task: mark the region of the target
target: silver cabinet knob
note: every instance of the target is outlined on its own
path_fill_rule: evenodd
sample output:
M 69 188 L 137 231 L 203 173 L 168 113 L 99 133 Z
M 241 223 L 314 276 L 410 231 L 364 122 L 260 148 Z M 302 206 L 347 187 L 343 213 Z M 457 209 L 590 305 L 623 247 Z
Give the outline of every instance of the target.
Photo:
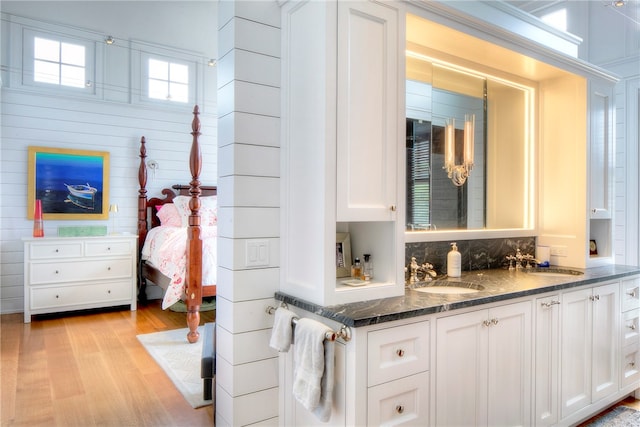
M 491 325 L 491 321 L 489 320 L 484 320 L 483 322 L 483 326 L 486 326 L 487 327 Z
M 398 357 L 403 357 L 405 353 L 406 352 L 402 349 L 398 349 L 397 348 L 396 353 Z
M 395 212 L 397 208 L 396 209 L 396 205 L 391 205 L 390 208 L 391 211 L 394 212 Z
M 404 407 L 404 406 L 400 404 L 395 407 L 395 411 L 399 414 L 401 414 L 403 413 L 405 408 Z

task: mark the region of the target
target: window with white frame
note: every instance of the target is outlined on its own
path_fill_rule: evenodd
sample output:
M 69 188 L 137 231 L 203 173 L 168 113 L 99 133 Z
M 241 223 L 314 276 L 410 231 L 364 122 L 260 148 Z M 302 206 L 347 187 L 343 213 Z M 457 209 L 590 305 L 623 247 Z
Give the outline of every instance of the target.
M 34 71 L 33 78 L 35 82 L 46 83 L 74 87 L 83 87 L 86 83 L 86 50 L 84 46 L 77 44 L 68 43 L 41 37 L 34 37 Z
M 23 60 L 22 85 L 36 87 L 40 90 L 50 90 L 60 92 L 78 92 L 90 94 L 95 94 L 95 42 L 56 34 L 30 30 L 25 30 L 23 40 Z
M 178 50 L 142 41 L 133 40 L 131 44 L 132 54 L 131 83 L 131 101 L 135 104 L 139 103 L 161 107 L 177 109 L 188 109 L 202 97 L 202 55 L 184 50 Z
M 149 98 L 184 103 L 189 102 L 189 66 L 186 64 L 166 61 L 153 58 L 148 58 L 148 77 L 147 81 Z

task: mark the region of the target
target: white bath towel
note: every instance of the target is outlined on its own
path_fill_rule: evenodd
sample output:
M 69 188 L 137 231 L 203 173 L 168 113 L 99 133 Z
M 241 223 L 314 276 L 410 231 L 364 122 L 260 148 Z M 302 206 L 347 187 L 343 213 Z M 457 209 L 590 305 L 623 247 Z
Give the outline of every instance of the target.
M 292 320 L 296 315 L 291 311 L 281 307 L 276 310 L 275 315 L 274 323 L 270 340 L 270 346 L 280 352 L 288 352 L 291 344 L 293 335 Z
M 293 392 L 294 396 L 307 410 L 311 411 L 323 421 L 328 421 L 331 410 L 331 398 L 333 385 L 334 363 L 332 342 L 326 342 L 329 346 L 328 350 L 330 354 L 325 358 L 325 333 L 331 330 L 322 323 L 307 318 L 303 318 L 297 321 L 294 334 L 294 371 Z M 323 381 L 323 375 L 327 376 Z M 325 387 L 324 393 L 322 387 Z

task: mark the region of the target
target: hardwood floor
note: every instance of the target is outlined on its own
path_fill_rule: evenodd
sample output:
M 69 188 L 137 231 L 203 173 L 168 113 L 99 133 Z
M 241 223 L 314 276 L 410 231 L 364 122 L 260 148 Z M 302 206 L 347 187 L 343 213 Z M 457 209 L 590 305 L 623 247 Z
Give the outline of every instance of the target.
M 1 394 L 0 419 L 3 426 L 213 426 L 213 409 L 211 405 L 198 409 L 193 409 L 138 341 L 135 335 L 186 327 L 186 314 L 160 310 L 160 300 L 154 300 L 132 312 L 125 308 L 107 309 L 60 315 L 34 316 L 31 324 L 23 324 L 23 314 L 1 315 L 0 320 L 1 359 L 0 364 Z M 215 320 L 215 311 L 201 313 L 201 324 Z

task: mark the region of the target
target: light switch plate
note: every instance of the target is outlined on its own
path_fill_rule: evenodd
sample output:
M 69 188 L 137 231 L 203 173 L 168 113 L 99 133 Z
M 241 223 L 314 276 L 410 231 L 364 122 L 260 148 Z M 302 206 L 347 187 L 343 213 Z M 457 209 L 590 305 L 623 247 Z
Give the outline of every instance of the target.
M 269 241 L 265 239 L 250 239 L 246 241 L 246 254 L 245 263 L 246 267 L 262 267 L 269 266 Z

